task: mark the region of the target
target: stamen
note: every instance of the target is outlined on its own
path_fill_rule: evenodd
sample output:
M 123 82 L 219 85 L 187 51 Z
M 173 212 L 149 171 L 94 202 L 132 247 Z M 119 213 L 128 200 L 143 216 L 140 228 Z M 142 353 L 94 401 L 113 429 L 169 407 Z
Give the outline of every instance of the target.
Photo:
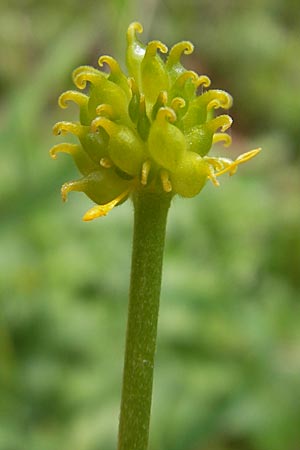
M 224 141 L 223 142 L 225 147 L 229 147 L 231 145 L 232 141 L 231 136 L 225 133 L 215 133 L 213 137 L 213 144 Z
M 160 176 L 163 188 L 164 191 L 168 193 L 172 191 L 172 186 L 171 182 L 169 178 L 169 174 L 167 170 L 164 169 L 160 171 Z
M 258 149 L 255 149 L 240 155 L 239 157 L 228 166 L 224 169 L 219 172 L 216 173 L 216 177 L 222 175 L 227 172 L 229 172 L 231 176 L 232 175 L 236 172 L 237 168 L 237 166 L 241 164 L 246 162 L 256 156 L 261 150 L 261 148 L 256 148 Z
M 105 168 L 108 169 L 112 167 L 113 167 L 113 163 L 110 158 L 106 157 L 102 157 L 100 160 L 100 165 Z
M 209 173 L 208 177 L 215 187 L 219 187 L 220 185 L 219 181 L 217 180 L 216 175 L 214 171 L 214 169 L 210 164 L 208 168 Z
M 148 177 L 150 172 L 151 166 L 151 162 L 152 161 L 148 160 L 143 163 L 141 173 L 141 184 L 144 186 L 146 186 L 148 182 Z
M 237 164 L 243 163 L 251 159 L 257 155 L 261 150 L 261 148 L 257 148 L 257 149 L 252 150 L 248 152 L 241 154 L 235 161 L 239 163 Z
M 126 197 L 129 195 L 130 191 L 131 190 L 127 190 L 121 194 L 113 200 L 108 203 L 104 205 L 97 205 L 88 210 L 83 217 L 83 221 L 90 221 L 97 218 L 104 216 L 105 216 L 119 203 Z
M 74 91 L 70 90 L 61 94 L 58 100 L 58 102 L 59 106 L 63 109 L 67 108 L 68 106 L 67 102 L 69 101 L 73 101 L 74 102 L 80 106 L 84 106 L 88 103 L 89 97 L 86 95 L 77 91 Z
M 63 135 L 67 133 L 68 132 L 75 134 L 77 136 L 81 136 L 83 133 L 86 127 L 78 123 L 62 121 L 57 123 L 56 123 L 53 128 L 53 134 L 56 135 Z
M 222 170 L 224 167 L 223 159 L 216 157 L 210 157 L 204 156 L 205 161 L 212 166 L 216 170 Z M 231 159 L 230 161 L 230 165 L 232 163 Z

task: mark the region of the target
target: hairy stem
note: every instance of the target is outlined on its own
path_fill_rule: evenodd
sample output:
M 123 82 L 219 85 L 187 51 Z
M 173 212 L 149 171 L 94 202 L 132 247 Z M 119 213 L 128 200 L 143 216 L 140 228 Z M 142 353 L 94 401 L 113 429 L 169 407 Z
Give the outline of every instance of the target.
M 148 444 L 153 379 L 154 357 L 155 353 L 162 271 L 162 266 L 167 216 L 171 198 L 169 195 L 138 191 L 134 199 L 134 228 L 131 277 L 125 357 L 119 431 L 118 450 L 147 450 Z

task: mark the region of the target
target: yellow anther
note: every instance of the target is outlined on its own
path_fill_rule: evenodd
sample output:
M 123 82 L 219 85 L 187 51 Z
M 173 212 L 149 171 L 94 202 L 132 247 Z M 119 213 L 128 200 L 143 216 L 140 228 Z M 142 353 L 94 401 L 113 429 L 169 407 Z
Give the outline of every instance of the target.
M 172 186 L 171 182 L 169 178 L 169 174 L 167 170 L 164 169 L 160 171 L 160 176 L 162 184 L 163 190 L 168 193 L 172 191 Z
M 261 150 L 261 148 L 257 148 L 257 149 L 252 150 L 248 152 L 242 154 L 235 160 L 238 164 L 243 163 L 251 159 L 257 155 Z
M 151 162 L 152 161 L 148 160 L 143 163 L 141 173 L 141 184 L 144 186 L 146 186 L 148 182 L 148 177 L 150 172 L 151 166 Z
M 210 165 L 216 170 L 222 170 L 224 167 L 223 158 L 214 157 L 210 157 L 206 156 L 204 158 L 206 162 Z M 229 162 L 232 163 L 232 161 Z
M 90 221 L 97 218 L 104 216 L 105 216 L 119 203 L 126 197 L 127 197 L 131 191 L 127 190 L 121 194 L 113 200 L 108 203 L 104 205 L 97 205 L 88 210 L 83 217 L 83 221 Z
M 113 164 L 110 158 L 106 157 L 102 157 L 100 160 L 100 165 L 105 168 L 108 169 L 112 167 L 113 165 Z
M 219 172 L 216 173 L 216 177 L 222 175 L 227 172 L 229 172 L 231 176 L 232 175 L 236 172 L 237 168 L 237 166 L 241 164 L 246 162 L 256 156 L 261 150 L 261 148 L 257 148 L 257 149 L 252 150 L 241 155 L 238 158 L 225 168 Z
M 209 165 L 208 170 L 209 171 L 208 180 L 209 178 L 215 187 L 219 187 L 220 185 L 219 181 L 217 180 L 216 175 L 214 171 L 214 167 L 213 169 L 212 165 Z

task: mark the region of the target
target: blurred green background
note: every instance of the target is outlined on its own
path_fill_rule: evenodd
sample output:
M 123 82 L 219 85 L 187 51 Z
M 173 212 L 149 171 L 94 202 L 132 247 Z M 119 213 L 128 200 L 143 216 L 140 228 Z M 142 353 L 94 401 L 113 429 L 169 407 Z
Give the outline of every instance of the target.
M 125 31 L 130 21 L 139 20 L 145 25 L 143 40 L 160 39 L 169 46 L 184 38 L 195 43 L 195 53 L 185 60 L 188 67 L 211 76 L 212 87 L 225 89 L 233 95 L 233 146 L 229 149 L 216 149 L 232 156 L 259 146 L 263 146 L 263 153 L 238 171 L 232 179 L 222 178 L 219 190 L 209 184 L 200 196 L 190 200 L 175 199 L 169 217 L 156 365 L 150 450 L 298 450 L 300 446 L 300 214 L 299 210 L 300 104 L 300 10 L 298 0 L 253 0 L 249 2 L 234 0 L 168 0 L 162 1 L 106 0 L 2 0 L 0 20 L 0 147 L 0 209 L 0 450 L 115 450 L 122 371 L 132 226 L 132 207 L 128 202 L 103 219 L 85 225 L 80 218 L 92 203 L 82 194 L 73 194 L 64 206 L 59 195 L 61 183 L 79 176 L 67 155 L 60 155 L 57 162 L 50 161 L 48 149 L 59 141 L 52 136 L 51 127 L 57 121 L 77 118 L 76 107 L 60 112 L 56 99 L 63 90 L 72 88 L 71 71 L 80 64 L 96 64 L 99 54 L 110 54 L 124 61 Z

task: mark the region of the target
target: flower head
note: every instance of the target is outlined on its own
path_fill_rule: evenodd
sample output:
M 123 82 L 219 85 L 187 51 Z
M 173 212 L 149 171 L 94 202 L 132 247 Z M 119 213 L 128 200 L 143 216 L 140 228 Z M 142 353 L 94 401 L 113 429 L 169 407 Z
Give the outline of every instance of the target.
M 240 164 L 254 157 L 261 149 L 256 149 L 241 155 L 234 161 L 227 158 L 207 156 L 214 143 L 222 141 L 228 147 L 232 140 L 226 132 L 232 123 L 231 116 L 224 114 L 215 117 L 214 111 L 220 108 L 227 110 L 232 106 L 232 97 L 223 90 L 209 89 L 210 81 L 208 77 L 186 69 L 180 61 L 181 55 L 193 53 L 193 45 L 188 41 L 179 42 L 172 47 L 167 57 L 163 58 L 160 54 L 167 54 L 168 48 L 160 41 L 152 41 L 145 45 L 137 37 L 143 30 L 141 24 L 134 22 L 128 27 L 126 61 L 129 77 L 125 75 L 117 61 L 110 56 L 101 56 L 98 62 L 101 69 L 105 63 L 109 69 L 109 73 L 87 66 L 82 66 L 73 71 L 73 80 L 76 87 L 83 92 L 90 83 L 88 93 L 69 90 L 59 97 L 59 106 L 66 108 L 70 100 L 79 106 L 80 118 L 78 122 L 57 122 L 52 131 L 57 135 L 69 132 L 77 136 L 79 144 L 62 143 L 54 146 L 49 152 L 54 159 L 58 152 L 70 153 L 83 177 L 63 184 L 61 192 L 64 201 L 70 191 L 82 191 L 97 204 L 85 214 L 83 220 L 89 220 L 105 215 L 115 206 L 127 199 L 134 190 L 144 189 L 191 198 L 200 192 L 208 180 L 218 187 L 218 177 L 226 173 L 233 175 Z

